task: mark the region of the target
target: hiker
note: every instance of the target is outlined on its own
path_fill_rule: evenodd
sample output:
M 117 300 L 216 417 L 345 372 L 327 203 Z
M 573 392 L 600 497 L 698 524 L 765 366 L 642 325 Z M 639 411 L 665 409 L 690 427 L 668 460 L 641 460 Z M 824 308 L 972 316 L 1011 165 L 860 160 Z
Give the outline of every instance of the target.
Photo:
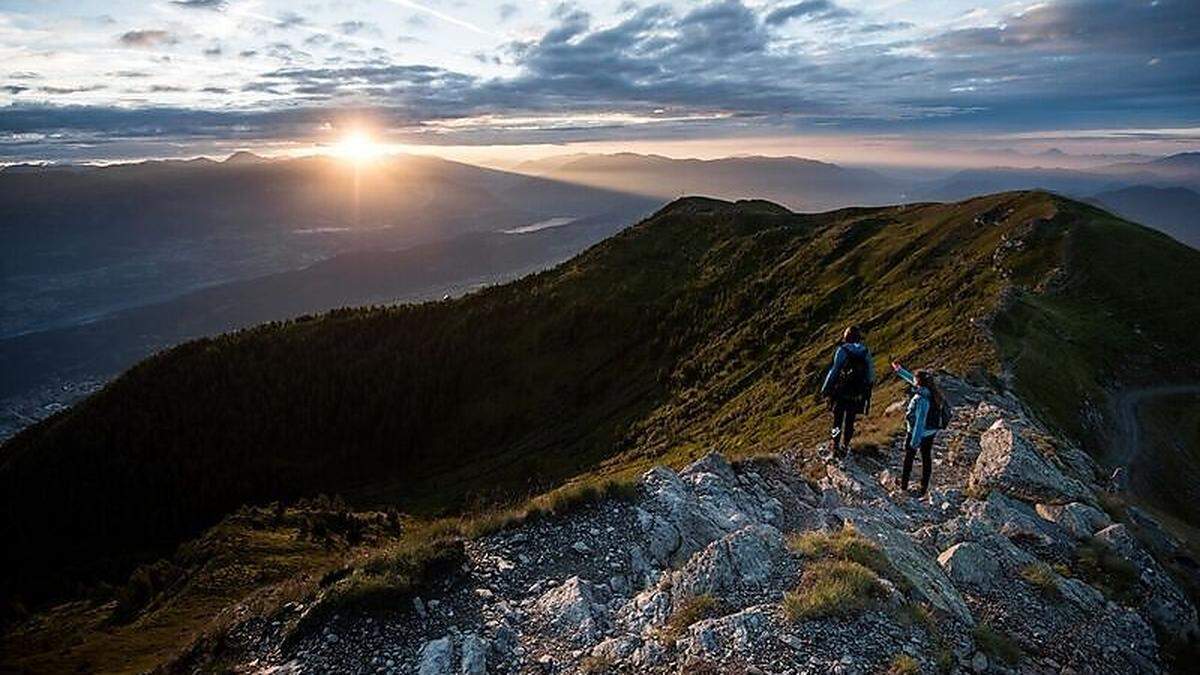
M 932 468 L 932 448 L 935 434 L 947 425 L 949 411 L 946 401 L 931 372 L 927 370 L 919 370 L 914 374 L 896 362 L 892 362 L 892 366 L 897 375 L 913 386 L 913 394 L 908 404 L 906 414 L 907 430 L 904 459 L 901 480 L 901 490 L 907 492 L 912 466 L 916 453 L 920 449 L 922 465 L 921 485 L 919 494 L 922 498 L 928 490 Z
M 861 330 L 853 325 L 845 329 L 841 340 L 834 353 L 833 362 L 824 380 L 820 392 L 827 400 L 834 417 L 831 433 L 832 443 L 832 453 L 835 458 L 843 456 L 850 450 L 856 417 L 869 411 L 871 388 L 875 378 L 871 354 L 864 343 Z

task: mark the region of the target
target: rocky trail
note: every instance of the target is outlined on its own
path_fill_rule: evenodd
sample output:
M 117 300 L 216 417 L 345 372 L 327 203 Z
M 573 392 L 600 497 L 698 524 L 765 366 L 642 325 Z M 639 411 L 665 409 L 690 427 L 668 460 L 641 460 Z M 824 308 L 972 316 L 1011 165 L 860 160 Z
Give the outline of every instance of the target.
M 713 453 L 678 472 L 660 466 L 644 474 L 634 500 L 604 499 L 562 518 L 541 519 L 465 543 L 467 564 L 435 589 L 388 614 L 337 616 L 284 650 L 279 619 L 247 623 L 229 636 L 244 656 L 238 670 L 277 672 L 449 673 L 704 672 L 777 673 L 1157 673 L 1167 669 L 1166 644 L 1196 638 L 1197 610 L 1156 559 L 1182 555 L 1180 545 L 1142 512 L 1119 523 L 1103 508 L 1104 473 L 1083 451 L 1049 434 L 1014 397 L 946 378 L 955 414 L 950 428 L 937 436 L 931 493 L 923 499 L 901 493 L 896 485 L 901 455 L 897 446 L 828 465 L 815 481 L 813 468 L 790 454 L 733 463 Z M 285 611 L 302 614 L 310 608 L 294 603 Z

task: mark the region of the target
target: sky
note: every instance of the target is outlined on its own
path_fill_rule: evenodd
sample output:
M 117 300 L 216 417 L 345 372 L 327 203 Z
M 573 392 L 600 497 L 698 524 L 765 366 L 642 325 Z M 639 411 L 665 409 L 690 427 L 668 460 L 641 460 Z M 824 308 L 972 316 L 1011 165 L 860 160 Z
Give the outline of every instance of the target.
M 652 3 L 626 0 L 491 2 L 460 0 L 140 0 L 0 0 L 0 162 L 113 160 L 224 154 L 242 147 L 273 155 L 320 151 L 354 130 L 389 149 L 432 152 L 466 160 L 511 161 L 565 152 L 630 150 L 700 158 L 741 154 L 791 154 L 856 163 L 986 162 L 1001 158 L 1046 163 L 1061 149 L 1070 155 L 1166 154 L 1200 148 L 1200 0 L 1050 0 L 1043 2 L 954 0 L 711 0 Z

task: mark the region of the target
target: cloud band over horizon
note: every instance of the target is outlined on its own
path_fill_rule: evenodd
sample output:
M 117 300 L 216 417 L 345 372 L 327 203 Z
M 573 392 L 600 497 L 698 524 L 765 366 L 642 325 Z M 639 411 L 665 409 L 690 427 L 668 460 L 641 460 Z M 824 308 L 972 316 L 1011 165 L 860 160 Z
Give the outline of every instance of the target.
M 0 86 L 0 160 L 45 160 L 162 153 L 180 154 L 215 143 L 316 142 L 341 125 L 364 120 L 394 142 L 429 145 L 509 145 L 809 135 L 910 135 L 926 138 L 994 137 L 1110 129 L 1193 129 L 1200 126 L 1200 3 L 1178 0 L 1058 0 L 1042 3 L 944 3 L 720 0 L 649 4 L 606 2 L 527 6 L 373 0 L 314 4 L 298 15 L 284 3 L 230 0 L 222 2 L 77 3 L 66 9 L 18 0 L 0 19 L 0 46 L 7 68 Z M 1195 136 L 1165 134 L 1170 142 L 1196 143 Z

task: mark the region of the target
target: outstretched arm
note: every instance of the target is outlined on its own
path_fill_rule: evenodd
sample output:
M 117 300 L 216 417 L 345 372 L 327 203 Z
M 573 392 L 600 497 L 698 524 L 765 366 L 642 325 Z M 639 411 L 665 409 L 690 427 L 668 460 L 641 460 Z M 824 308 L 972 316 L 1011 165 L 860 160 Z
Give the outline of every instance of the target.
M 898 376 L 910 384 L 915 386 L 916 382 L 915 375 L 897 362 L 893 362 L 892 367 Z
M 821 389 L 821 395 L 827 395 L 834 379 L 843 365 L 846 358 L 844 350 L 839 346 L 835 351 L 833 362 L 823 382 Z

